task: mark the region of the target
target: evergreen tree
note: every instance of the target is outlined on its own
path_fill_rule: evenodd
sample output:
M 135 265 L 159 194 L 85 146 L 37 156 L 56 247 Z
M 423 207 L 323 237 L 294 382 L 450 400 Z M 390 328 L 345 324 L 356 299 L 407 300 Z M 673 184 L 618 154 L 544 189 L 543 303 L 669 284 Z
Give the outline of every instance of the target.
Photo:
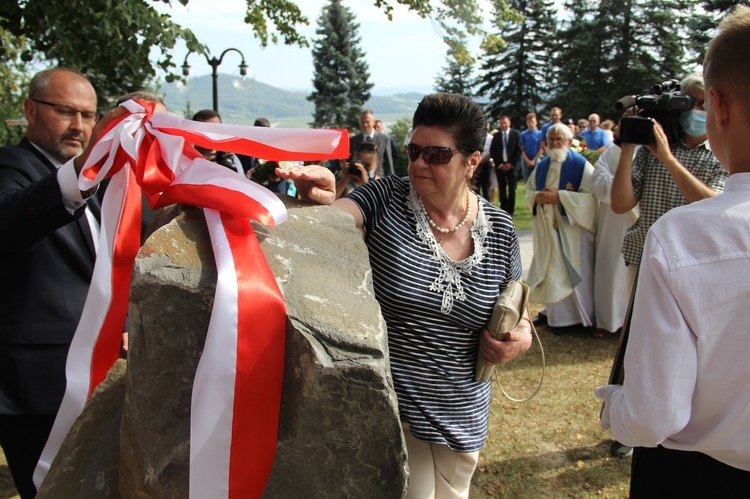
M 449 49 L 446 56 L 447 62 L 447 66 L 442 68 L 442 74 L 436 78 L 435 87 L 435 91 L 442 92 L 462 94 L 468 97 L 474 97 L 474 91 L 475 81 L 472 75 L 475 62 L 474 57 L 467 51 L 465 43 L 465 39 L 461 38 L 456 42 L 453 41 L 449 42 Z
M 20 120 L 24 118 L 23 102 L 30 78 L 25 72 L 26 63 L 20 57 L 26 47 L 25 39 L 16 37 L 0 26 L 0 84 L 0 117 L 3 121 L 7 119 L 14 120 Z M 21 126 L 10 126 L 6 125 L 0 128 L 0 146 L 16 144 L 24 134 L 25 128 Z
M 686 33 L 691 7 L 697 2 L 693 0 L 642 0 L 636 3 L 639 10 L 636 16 L 640 30 L 639 43 L 639 49 L 653 54 L 654 62 L 652 68 L 656 77 L 653 83 L 670 78 L 681 78 L 693 69 L 687 58 L 687 51 L 689 43 Z
M 689 45 L 691 53 L 691 61 L 697 64 L 702 64 L 705 57 L 708 43 L 712 37 L 717 26 L 720 20 L 733 9 L 737 2 L 732 0 L 701 0 L 698 4 L 702 7 L 702 11 L 693 13 L 688 22 L 690 40 Z
M 554 59 L 554 64 L 558 69 L 557 74 L 556 89 L 551 105 L 563 108 L 563 117 L 575 119 L 588 116 L 592 112 L 602 114 L 603 108 L 611 108 L 613 104 L 601 95 L 607 91 L 608 59 L 610 55 L 605 53 L 606 41 L 614 24 L 610 20 L 606 22 L 598 16 L 598 10 L 588 2 L 569 0 L 566 5 L 571 17 L 557 34 L 557 42 L 562 48 Z
M 621 96 L 648 93 L 652 85 L 667 79 L 684 77 L 690 70 L 687 55 L 688 42 L 686 28 L 695 0 L 600 0 L 596 8 L 584 2 L 569 1 L 566 6 L 570 13 L 570 19 L 557 37 L 563 48 L 556 62 L 558 68 L 558 81 L 552 104 L 563 108 L 566 116 L 575 118 L 586 117 L 593 112 L 608 117 L 618 118 L 613 105 Z
M 342 5 L 341 0 L 330 0 L 329 4 L 325 6 L 319 19 L 316 33 L 319 37 L 313 43 L 314 76 L 313 81 L 314 92 L 306 98 L 315 104 L 314 120 L 312 126 L 318 128 L 346 128 L 355 131 L 358 127 L 358 119 L 364 104 L 370 97 L 370 91 L 373 86 L 369 81 L 370 75 L 364 52 L 359 46 L 361 40 L 358 35 L 359 25 L 350 9 Z
M 551 52 L 557 45 L 553 38 L 557 29 L 553 0 L 512 0 L 508 4 L 522 15 L 522 19 L 508 18 L 506 10 L 497 8 L 494 22 L 502 34 L 506 44 L 492 42 L 483 44 L 484 55 L 481 71 L 479 95 L 487 96 L 489 101 L 486 107 L 488 114 L 495 119 L 504 114 L 512 116 L 516 126 L 524 121 L 525 114 L 540 111 L 550 91 L 553 75 L 549 65 Z
M 403 153 L 405 135 L 412 126 L 412 116 L 403 116 L 390 125 L 388 131 L 390 136 L 394 138 L 398 149 L 401 153 L 399 155 L 394 168 L 396 175 L 403 176 L 408 175 L 408 159 L 407 155 Z

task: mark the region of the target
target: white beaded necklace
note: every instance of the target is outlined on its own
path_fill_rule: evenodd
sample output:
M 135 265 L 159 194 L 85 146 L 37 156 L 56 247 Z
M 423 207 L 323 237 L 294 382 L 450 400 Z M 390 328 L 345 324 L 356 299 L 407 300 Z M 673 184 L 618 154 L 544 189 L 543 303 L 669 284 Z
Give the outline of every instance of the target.
M 441 233 L 445 234 L 452 233 L 457 231 L 468 221 L 470 214 L 470 194 L 467 188 L 466 208 L 466 212 L 464 217 L 459 224 L 454 227 L 449 229 L 440 227 L 432 220 L 428 213 L 425 208 L 425 214 L 428 222 L 431 227 Z M 421 198 L 420 201 L 421 204 Z
M 485 241 L 488 233 L 493 231 L 491 225 L 484 213 L 481 203 L 478 203 L 476 220 L 470 230 L 474 248 L 473 254 L 463 260 L 457 261 L 451 259 L 443 250 L 440 243 L 434 236 L 429 224 L 426 210 L 413 187 L 411 185 L 408 207 L 414 214 L 416 221 L 416 234 L 423 244 L 432 251 L 431 261 L 437 262 L 438 268 L 438 275 L 430 285 L 429 290 L 442 295 L 441 313 L 448 314 L 452 311 L 454 301 L 466 301 L 466 296 L 462 283 L 462 275 L 470 275 L 474 267 L 480 262 L 487 252 Z

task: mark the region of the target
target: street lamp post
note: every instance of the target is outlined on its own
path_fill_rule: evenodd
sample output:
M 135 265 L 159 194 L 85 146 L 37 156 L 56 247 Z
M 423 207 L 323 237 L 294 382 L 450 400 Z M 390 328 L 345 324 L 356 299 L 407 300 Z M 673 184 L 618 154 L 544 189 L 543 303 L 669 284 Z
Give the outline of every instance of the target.
M 224 57 L 228 52 L 233 51 L 239 53 L 242 59 L 239 67 L 241 76 L 246 77 L 248 66 L 245 62 L 244 56 L 240 50 L 235 48 L 228 48 L 222 52 L 219 58 L 209 56 L 208 54 L 204 53 L 207 62 L 212 68 L 213 110 L 218 113 L 218 90 L 217 86 L 218 80 L 218 67 L 222 62 Z M 182 68 L 183 75 L 187 77 L 190 71 L 190 67 L 187 62 L 188 56 L 193 52 L 188 52 L 185 58 Z

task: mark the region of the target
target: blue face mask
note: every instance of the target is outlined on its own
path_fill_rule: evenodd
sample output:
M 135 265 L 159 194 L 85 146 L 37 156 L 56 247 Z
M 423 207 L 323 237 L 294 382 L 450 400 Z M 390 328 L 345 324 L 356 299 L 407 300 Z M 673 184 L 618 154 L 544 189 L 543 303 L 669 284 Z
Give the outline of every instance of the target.
M 693 109 L 691 110 L 680 113 L 679 122 L 685 133 L 693 137 L 699 137 L 706 134 L 706 111 Z

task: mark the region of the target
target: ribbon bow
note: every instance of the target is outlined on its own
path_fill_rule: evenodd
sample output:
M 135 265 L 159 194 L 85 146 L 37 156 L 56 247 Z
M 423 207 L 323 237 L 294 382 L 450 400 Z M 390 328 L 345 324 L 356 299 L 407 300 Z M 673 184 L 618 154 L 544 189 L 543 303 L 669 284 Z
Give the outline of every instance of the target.
M 250 218 L 270 226 L 287 220 L 285 206 L 273 193 L 226 168 L 204 159 L 190 144 L 276 160 L 319 160 L 349 156 L 346 130 L 293 130 L 194 122 L 163 113 L 154 113 L 154 104 L 132 100 L 122 104 L 130 113 L 110 123 L 94 146 L 78 179 L 81 191 L 92 189 L 105 179 L 111 179 L 103 201 L 99 247 L 90 289 L 68 356 L 66 367 L 66 391 L 51 433 L 33 476 L 39 487 L 66 435 L 94 390 L 117 359 L 128 306 L 131 272 L 140 244 L 141 195 L 145 195 L 152 209 L 178 203 L 203 207 L 217 265 L 218 281 L 206 342 L 195 376 L 191 405 L 190 493 L 191 497 L 260 497 L 270 473 L 275 453 L 282 382 L 286 312 L 284 301 L 251 227 Z

